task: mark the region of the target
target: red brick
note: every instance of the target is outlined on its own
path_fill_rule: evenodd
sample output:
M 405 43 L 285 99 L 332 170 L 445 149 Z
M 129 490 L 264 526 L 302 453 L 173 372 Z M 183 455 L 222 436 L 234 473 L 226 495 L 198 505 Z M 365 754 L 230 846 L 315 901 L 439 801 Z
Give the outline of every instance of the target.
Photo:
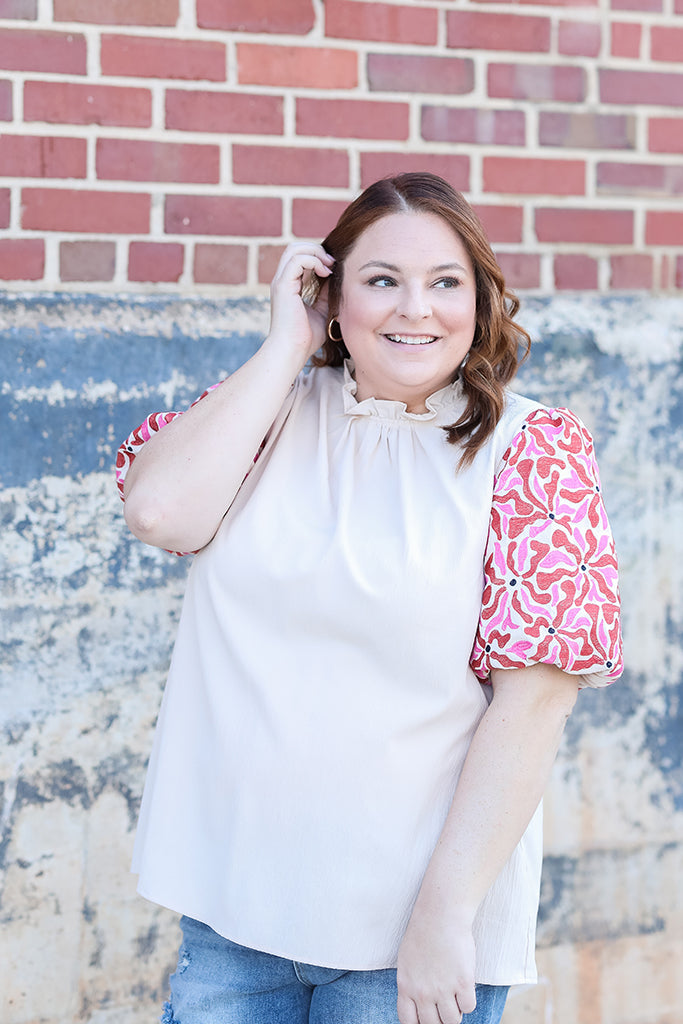
M 111 139 L 98 139 L 96 153 L 96 164 L 97 178 L 105 180 L 159 181 L 170 182 L 218 183 L 220 179 L 220 150 L 218 146 L 158 142 L 152 141 Z
M 297 35 L 305 35 L 314 27 L 315 15 L 312 0 L 268 0 L 197 0 L 197 23 L 200 28 L 219 29 L 231 31 L 245 31 L 259 33 L 287 33 Z
M 246 134 L 250 133 L 278 135 L 283 133 L 283 102 L 280 96 L 169 89 L 166 93 L 166 127 L 172 129 L 230 134 Z
M 44 273 L 44 242 L 40 239 L 6 239 L 0 239 L 0 280 L 41 280 Z
M 174 27 L 177 23 L 179 12 L 179 0 L 54 0 L 54 21 L 81 22 L 96 24 L 112 24 Z
M 673 261 L 667 253 L 662 253 L 658 262 L 658 271 L 656 285 L 661 290 L 665 291 L 675 287 L 674 278 L 675 271 Z
M 679 107 L 683 105 L 683 75 L 672 72 L 638 71 L 611 69 L 602 69 L 599 74 L 600 100 L 605 103 L 612 103 L 628 106 L 635 104 L 646 104 Z
M 611 55 L 616 57 L 639 58 L 641 45 L 642 29 L 641 24 L 631 23 L 613 22 L 611 26 Z
M 636 289 L 651 289 L 653 284 L 653 259 L 651 255 L 642 253 L 627 253 L 610 256 L 610 279 L 609 286 L 613 289 L 631 290 Z
M 651 26 L 651 56 L 653 60 L 679 63 L 683 62 L 683 27 L 669 26 Z
M 676 260 L 675 277 L 675 287 L 678 289 L 683 289 L 683 257 L 679 256 Z
M 679 14 L 683 14 L 683 0 L 675 0 L 674 7 L 674 13 Z
M 649 122 L 649 142 L 648 147 L 651 152 L 674 153 L 683 153 L 683 118 L 651 118 Z
M 646 214 L 646 245 L 667 245 L 680 247 L 683 236 L 683 213 L 680 207 L 666 211 L 651 211 Z
M 196 283 L 201 284 L 216 284 L 235 285 L 247 283 L 247 271 L 248 251 L 247 246 L 198 243 L 195 248 L 193 276 Z
M 421 56 L 377 53 L 368 55 L 367 64 L 367 71 L 370 90 L 428 93 L 437 93 L 451 95 L 470 93 L 474 87 L 474 62 L 468 58 Z
M 224 44 L 216 41 L 192 40 L 135 36 L 103 35 L 101 41 L 101 68 L 104 75 L 136 76 L 154 78 L 225 81 L 226 75 L 226 52 Z
M 569 7 L 595 7 L 599 5 L 599 0 L 556 0 L 551 6 L 560 7 L 566 6 Z M 547 0 L 515 0 L 515 2 L 523 3 L 531 5 L 550 6 Z M 501 0 L 477 0 L 481 3 L 489 2 L 498 4 Z
M 527 253 L 520 253 L 502 252 L 496 254 L 496 258 L 505 278 L 507 286 L 512 289 L 531 289 L 540 287 L 540 256 Z
M 165 231 L 169 234 L 218 235 L 227 236 L 280 236 L 282 229 L 282 204 L 279 198 L 266 198 L 223 196 L 171 195 L 166 198 L 165 211 Z
M 148 194 L 42 188 L 25 188 L 22 192 L 22 228 L 29 230 L 58 231 L 92 233 L 148 233 L 150 220 L 150 198 Z
M 633 213 L 629 210 L 580 209 L 564 208 L 541 208 L 536 210 L 535 219 L 536 236 L 539 242 L 595 243 L 600 244 L 633 244 Z
M 285 46 L 251 43 L 239 43 L 237 47 L 238 79 L 240 84 L 250 84 L 289 87 L 342 89 L 355 88 L 358 83 L 358 59 L 355 51 L 329 48 Z
M 278 267 L 280 259 L 285 250 L 286 246 L 282 245 L 266 245 L 259 246 L 258 255 L 258 279 L 259 283 L 270 284 L 274 277 Z
M 234 144 L 233 149 L 233 182 L 243 184 L 289 185 L 302 185 L 340 187 L 349 187 L 349 161 L 347 152 L 339 149 L 295 147 L 251 146 Z
M 683 194 L 683 166 L 654 164 L 601 162 L 597 165 L 596 180 L 599 192 L 607 192 L 631 194 L 638 191 L 659 194 L 674 195 Z
M 493 157 L 484 157 L 483 166 L 484 190 L 489 192 L 529 194 L 564 195 L 583 195 L 585 191 L 585 164 L 583 160 L 561 160 L 537 159 L 526 157 Z
M 490 50 L 540 53 L 550 51 L 550 18 L 515 14 L 482 12 L 476 11 L 449 11 L 447 15 L 447 46 L 460 49 L 467 48 Z
M 429 45 L 437 43 L 438 23 L 438 12 L 433 8 L 371 2 L 361 2 L 357 0 L 326 0 L 324 7 L 325 17 L 325 36 L 329 38 L 359 39 L 363 41 L 400 43 Z
M 85 139 L 1 135 L 0 140 L 0 174 L 8 177 L 85 178 L 87 171 L 87 144 Z
M 484 226 L 488 238 L 491 243 L 514 243 L 522 241 L 523 223 L 523 207 L 491 204 L 487 205 L 475 204 L 473 208 Z
M 298 237 L 321 239 L 325 237 L 335 225 L 341 214 L 348 204 L 344 201 L 305 199 L 293 199 L 292 226 L 293 234 Z
M 432 106 L 424 106 L 422 110 L 421 123 L 421 135 L 425 140 L 450 142 L 507 145 L 524 145 L 526 140 L 525 115 L 522 111 L 508 110 L 467 109 L 463 108 Z
M 598 288 L 598 267 L 597 260 L 584 254 L 573 253 L 557 255 L 554 260 L 554 281 L 556 289 L 565 290 L 593 290 Z
M 541 111 L 539 117 L 539 140 L 541 145 L 586 149 L 635 149 L 635 118 L 631 115 L 621 114 L 571 113 L 563 111 Z
M 663 10 L 663 4 L 662 0 L 611 0 L 611 7 L 615 10 L 643 11 L 652 12 L 659 12 Z
M 9 71 L 31 71 L 86 75 L 87 67 L 86 41 L 84 36 L 79 34 L 31 30 L 0 29 L 0 67 Z
M 11 195 L 9 189 L 0 189 L 0 228 L 8 228 L 10 221 L 10 205 Z
M 0 18 L 5 19 L 12 19 L 33 20 L 37 20 L 37 0 L 0 0 Z
M 425 171 L 436 174 L 450 182 L 453 187 L 461 191 L 467 191 L 470 186 L 470 157 L 463 154 L 417 152 L 419 153 L 382 151 L 361 153 L 361 187 L 364 188 L 381 178 L 408 172 Z
M 101 242 L 92 240 L 81 240 L 60 243 L 60 281 L 68 282 L 112 281 L 115 273 L 116 247 L 114 242 Z
M 13 116 L 12 111 L 12 83 L 8 81 L 0 81 L 0 121 L 11 121 Z
M 406 140 L 409 133 L 409 108 L 407 104 L 364 100 L 337 100 L 298 98 L 296 109 L 296 131 L 299 136 L 308 135 L 341 138 L 355 138 L 383 140 Z
M 560 21 L 558 39 L 558 53 L 565 55 L 574 56 L 597 57 L 600 51 L 601 43 L 601 26 L 594 22 Z
M 487 73 L 487 88 L 489 97 L 539 101 L 548 100 L 568 102 L 576 102 L 584 100 L 586 93 L 585 72 L 583 68 L 566 65 L 555 66 L 532 64 L 494 64 L 489 65 Z
M 41 121 L 50 123 L 81 124 L 98 124 L 106 126 L 147 127 L 151 126 L 151 94 L 149 89 L 63 82 L 26 81 L 24 88 L 24 117 L 26 121 Z
M 135 242 L 130 242 L 128 266 L 128 280 L 138 282 L 177 282 L 182 274 L 184 263 L 184 245 L 177 243 Z

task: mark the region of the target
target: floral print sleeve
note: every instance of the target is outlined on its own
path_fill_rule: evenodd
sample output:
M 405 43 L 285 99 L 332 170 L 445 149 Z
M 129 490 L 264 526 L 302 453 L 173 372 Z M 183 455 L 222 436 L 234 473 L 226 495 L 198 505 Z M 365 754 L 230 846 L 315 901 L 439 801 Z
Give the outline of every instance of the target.
M 551 663 L 571 674 L 582 675 L 582 685 L 603 686 L 615 680 L 622 672 L 621 640 L 616 554 L 600 491 L 599 477 L 590 433 L 570 411 L 561 409 L 539 409 L 531 413 L 505 453 L 495 482 L 484 569 L 485 575 L 481 615 L 471 659 L 472 668 L 480 679 L 486 681 L 492 668 L 520 668 L 536 663 Z

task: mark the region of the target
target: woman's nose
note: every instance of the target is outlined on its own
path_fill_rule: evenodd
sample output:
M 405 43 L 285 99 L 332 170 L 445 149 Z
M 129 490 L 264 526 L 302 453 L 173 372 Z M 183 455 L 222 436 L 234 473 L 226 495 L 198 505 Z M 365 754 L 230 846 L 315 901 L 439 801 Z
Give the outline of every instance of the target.
M 405 287 L 400 293 L 397 305 L 397 313 L 406 318 L 412 320 L 420 320 L 431 315 L 431 304 L 428 296 L 422 287 Z

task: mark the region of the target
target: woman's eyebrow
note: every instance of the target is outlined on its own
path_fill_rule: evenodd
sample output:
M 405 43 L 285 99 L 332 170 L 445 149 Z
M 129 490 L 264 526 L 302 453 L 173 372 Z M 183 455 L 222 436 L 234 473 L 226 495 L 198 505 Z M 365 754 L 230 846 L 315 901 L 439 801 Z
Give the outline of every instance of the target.
M 379 260 L 371 260 L 358 269 L 362 271 L 370 267 L 377 267 L 389 270 L 399 274 L 400 268 L 395 265 Z M 453 262 L 436 266 L 429 269 L 428 273 L 438 273 L 449 270 L 456 269 L 465 273 L 467 269 L 457 262 Z
M 449 270 L 456 269 L 466 273 L 466 268 L 457 262 L 453 262 L 433 267 L 430 269 L 430 273 L 437 273 Z
M 369 267 L 374 266 L 379 267 L 390 270 L 394 272 L 399 272 L 399 268 L 392 264 L 377 260 L 371 260 L 359 268 L 361 271 Z

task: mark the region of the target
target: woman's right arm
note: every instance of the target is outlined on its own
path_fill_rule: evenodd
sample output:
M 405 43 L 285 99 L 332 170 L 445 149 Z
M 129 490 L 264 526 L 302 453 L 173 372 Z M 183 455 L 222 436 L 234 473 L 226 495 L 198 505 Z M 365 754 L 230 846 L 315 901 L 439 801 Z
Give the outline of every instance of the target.
M 301 297 L 302 281 L 312 273 L 324 278 L 330 275 L 334 260 L 318 245 L 303 244 L 290 246 L 283 255 L 271 287 L 271 321 L 269 334 L 261 347 L 249 361 L 185 413 L 174 419 L 142 445 L 129 469 L 124 486 L 126 523 L 137 538 L 151 545 L 178 551 L 198 550 L 211 540 L 236 494 L 299 372 L 323 342 L 326 322 L 325 302 L 319 300 L 313 308 L 306 306 Z

